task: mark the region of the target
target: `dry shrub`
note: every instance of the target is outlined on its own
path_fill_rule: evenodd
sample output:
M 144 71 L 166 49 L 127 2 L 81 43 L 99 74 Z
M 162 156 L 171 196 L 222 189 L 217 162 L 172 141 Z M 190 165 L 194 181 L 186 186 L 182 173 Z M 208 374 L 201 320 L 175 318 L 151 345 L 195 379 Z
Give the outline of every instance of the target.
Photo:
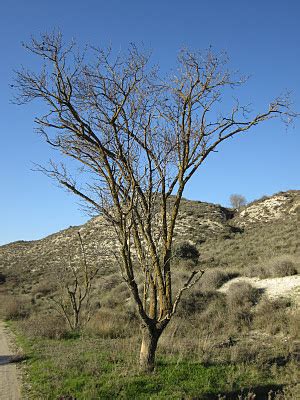
M 196 313 L 200 313 L 207 309 L 211 302 L 220 297 L 222 297 L 222 295 L 216 292 L 204 292 L 200 290 L 194 290 L 181 299 L 177 312 L 179 316 L 186 316 L 191 315 Z
M 230 351 L 230 361 L 233 363 L 247 363 L 258 362 L 261 357 L 261 349 L 259 345 L 260 344 L 254 344 L 248 345 L 244 343 L 243 344 L 236 346 L 232 347 Z
M 261 295 L 259 290 L 253 287 L 247 282 L 236 282 L 231 285 L 228 292 L 227 297 L 227 301 L 229 317 L 230 322 L 232 326 L 238 330 L 242 329 L 244 327 L 250 327 L 253 317 L 252 307 L 257 304 L 259 300 Z
M 85 329 L 85 332 L 89 334 L 98 336 L 102 338 L 110 338 L 112 339 L 131 336 L 136 333 L 138 326 L 134 320 L 127 320 L 125 315 L 122 313 L 117 313 L 116 311 L 106 310 L 100 309 L 96 314 L 92 316 Z
M 296 275 L 298 272 L 292 259 L 288 257 L 282 257 L 274 260 L 270 268 L 273 277 L 282 277 Z
M 288 385 L 284 388 L 282 392 L 276 394 L 274 398 L 274 400 L 296 400 L 300 398 L 300 383 L 294 383 L 296 384 Z
M 227 295 L 227 300 L 229 307 L 233 309 L 235 308 L 252 306 L 258 303 L 261 295 L 259 289 L 255 288 L 250 284 L 246 282 L 235 282 L 230 285 Z
M 41 282 L 36 286 L 33 288 L 32 293 L 34 295 L 36 295 L 36 297 L 43 297 L 47 295 L 52 294 L 56 289 L 54 283 L 46 282 L 48 281 L 44 281 L 42 282 Z
M 61 339 L 67 337 L 69 333 L 64 317 L 48 314 L 40 314 L 38 315 L 33 315 L 29 318 L 22 321 L 20 324 L 21 329 L 26 333 L 26 336 L 33 338 Z
M 213 297 L 207 306 L 199 316 L 198 319 L 199 324 L 199 328 L 207 334 L 214 334 L 217 332 L 221 333 L 224 328 L 227 324 L 228 320 L 228 316 L 226 298 L 224 294 L 219 293 Z
M 200 286 L 201 290 L 206 292 L 209 291 L 213 291 L 219 288 L 226 282 L 238 276 L 239 274 L 235 272 L 227 271 L 223 271 L 219 269 L 208 269 L 210 270 L 206 270 L 203 276 L 200 281 Z
M 298 272 L 293 257 L 289 256 L 281 256 L 272 259 L 266 262 L 251 266 L 248 270 L 247 275 L 253 277 L 258 277 L 263 279 L 267 278 L 282 277 L 296 275 Z
M 106 292 L 107 293 L 103 292 L 101 297 L 100 300 L 100 305 L 105 308 L 111 309 L 115 309 L 117 307 L 126 303 L 129 298 L 130 298 L 130 294 L 128 289 L 125 283 L 124 282 L 120 284 Z
M 176 260 L 176 272 L 179 271 L 185 272 L 189 271 L 193 271 L 198 268 L 197 267 L 195 261 L 191 259 L 180 259 Z
M 100 286 L 101 291 L 109 291 L 114 288 L 120 285 L 123 281 L 119 273 L 113 273 L 102 278 Z
M 30 303 L 27 297 L 16 297 L 10 296 L 12 297 L 6 296 L 3 304 L 1 308 L 2 315 L 4 319 L 9 320 L 16 320 L 23 319 L 29 316 L 30 314 Z
M 263 330 L 273 335 L 281 332 L 292 334 L 297 323 L 297 313 L 291 313 L 290 306 L 291 305 L 289 301 L 285 299 L 271 300 L 265 297 L 264 297 L 260 303 L 256 308 L 254 318 L 254 326 L 259 329 Z

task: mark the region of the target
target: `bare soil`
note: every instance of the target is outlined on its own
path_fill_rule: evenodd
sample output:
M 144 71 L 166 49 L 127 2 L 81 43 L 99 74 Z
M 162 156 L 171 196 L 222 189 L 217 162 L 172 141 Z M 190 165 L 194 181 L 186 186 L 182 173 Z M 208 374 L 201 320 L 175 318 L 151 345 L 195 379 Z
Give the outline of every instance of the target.
M 230 288 L 231 284 L 239 282 L 245 282 L 249 283 L 253 286 L 264 291 L 269 298 L 274 299 L 282 297 L 283 298 L 291 298 L 296 304 L 300 303 L 300 275 L 296 275 L 294 276 L 290 276 L 278 278 L 271 278 L 265 279 L 253 278 L 241 277 L 235 278 L 229 281 L 222 286 L 218 291 L 226 293 Z

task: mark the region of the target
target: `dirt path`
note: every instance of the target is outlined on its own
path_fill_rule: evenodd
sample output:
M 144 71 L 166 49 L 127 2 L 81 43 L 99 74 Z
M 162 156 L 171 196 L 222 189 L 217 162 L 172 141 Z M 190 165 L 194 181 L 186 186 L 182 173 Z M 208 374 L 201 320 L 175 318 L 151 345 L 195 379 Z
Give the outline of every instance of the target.
M 17 370 L 16 365 L 12 363 L 14 357 L 14 353 L 11 349 L 10 343 L 9 334 L 3 323 L 0 320 L 0 400 L 21 400 L 21 393 Z

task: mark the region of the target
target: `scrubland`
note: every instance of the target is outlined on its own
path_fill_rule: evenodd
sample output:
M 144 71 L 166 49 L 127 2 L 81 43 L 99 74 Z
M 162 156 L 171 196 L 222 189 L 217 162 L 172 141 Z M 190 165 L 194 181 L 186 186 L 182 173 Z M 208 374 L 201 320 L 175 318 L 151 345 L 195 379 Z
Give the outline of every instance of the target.
M 176 256 L 173 263 L 174 291 L 193 270 L 199 267 L 206 270 L 203 277 L 195 287 L 184 295 L 176 316 L 171 322 L 159 342 L 157 365 L 153 374 L 143 374 L 138 371 L 139 337 L 139 321 L 126 286 L 119 275 L 117 265 L 109 262 L 94 282 L 90 308 L 90 319 L 77 331 L 71 331 L 65 320 L 56 310 L 52 300 L 58 289 L 54 278 L 59 258 L 56 253 L 53 262 L 53 249 L 50 245 L 46 256 L 26 258 L 25 243 L 14 244 L 14 250 L 6 248 L 2 255 L 6 267 L 0 276 L 0 312 L 15 333 L 24 354 L 24 399 L 224 399 L 257 399 L 296 400 L 300 394 L 299 380 L 300 338 L 299 288 L 289 292 L 284 290 L 272 297 L 264 290 L 240 278 L 235 284 L 236 278 L 248 277 L 263 280 L 298 279 L 300 270 L 298 214 L 290 214 L 285 210 L 275 218 L 248 221 L 245 225 L 239 215 L 235 216 L 232 210 L 203 203 L 184 201 L 177 229 Z M 15 256 L 13 268 L 7 268 L 12 253 L 16 254 L 16 246 L 21 246 L 23 252 L 19 262 Z M 295 207 L 298 193 L 289 198 L 289 207 Z M 41 259 L 44 264 L 42 268 L 36 268 Z M 78 228 L 70 228 L 69 237 Z

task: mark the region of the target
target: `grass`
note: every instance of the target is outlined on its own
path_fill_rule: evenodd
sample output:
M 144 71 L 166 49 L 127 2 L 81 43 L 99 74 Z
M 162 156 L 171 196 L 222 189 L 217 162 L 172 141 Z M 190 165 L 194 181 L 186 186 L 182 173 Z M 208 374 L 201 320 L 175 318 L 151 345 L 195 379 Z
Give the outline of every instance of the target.
M 257 386 L 270 386 L 282 383 L 287 383 L 283 373 L 271 367 L 262 368 L 254 363 L 246 363 L 228 364 L 224 363 L 208 365 L 190 359 L 160 354 L 155 372 L 151 375 L 142 374 L 137 371 L 135 355 L 137 354 L 138 344 L 136 338 L 124 340 L 113 340 L 85 337 L 61 340 L 46 340 L 42 339 L 31 341 L 19 335 L 18 340 L 29 357 L 25 364 L 30 377 L 30 385 L 27 385 L 27 395 L 29 399 L 40 399 L 47 400 L 71 397 L 78 400 L 107 399 L 119 398 L 124 399 L 217 399 L 219 394 L 238 392 L 246 388 L 253 388 Z

